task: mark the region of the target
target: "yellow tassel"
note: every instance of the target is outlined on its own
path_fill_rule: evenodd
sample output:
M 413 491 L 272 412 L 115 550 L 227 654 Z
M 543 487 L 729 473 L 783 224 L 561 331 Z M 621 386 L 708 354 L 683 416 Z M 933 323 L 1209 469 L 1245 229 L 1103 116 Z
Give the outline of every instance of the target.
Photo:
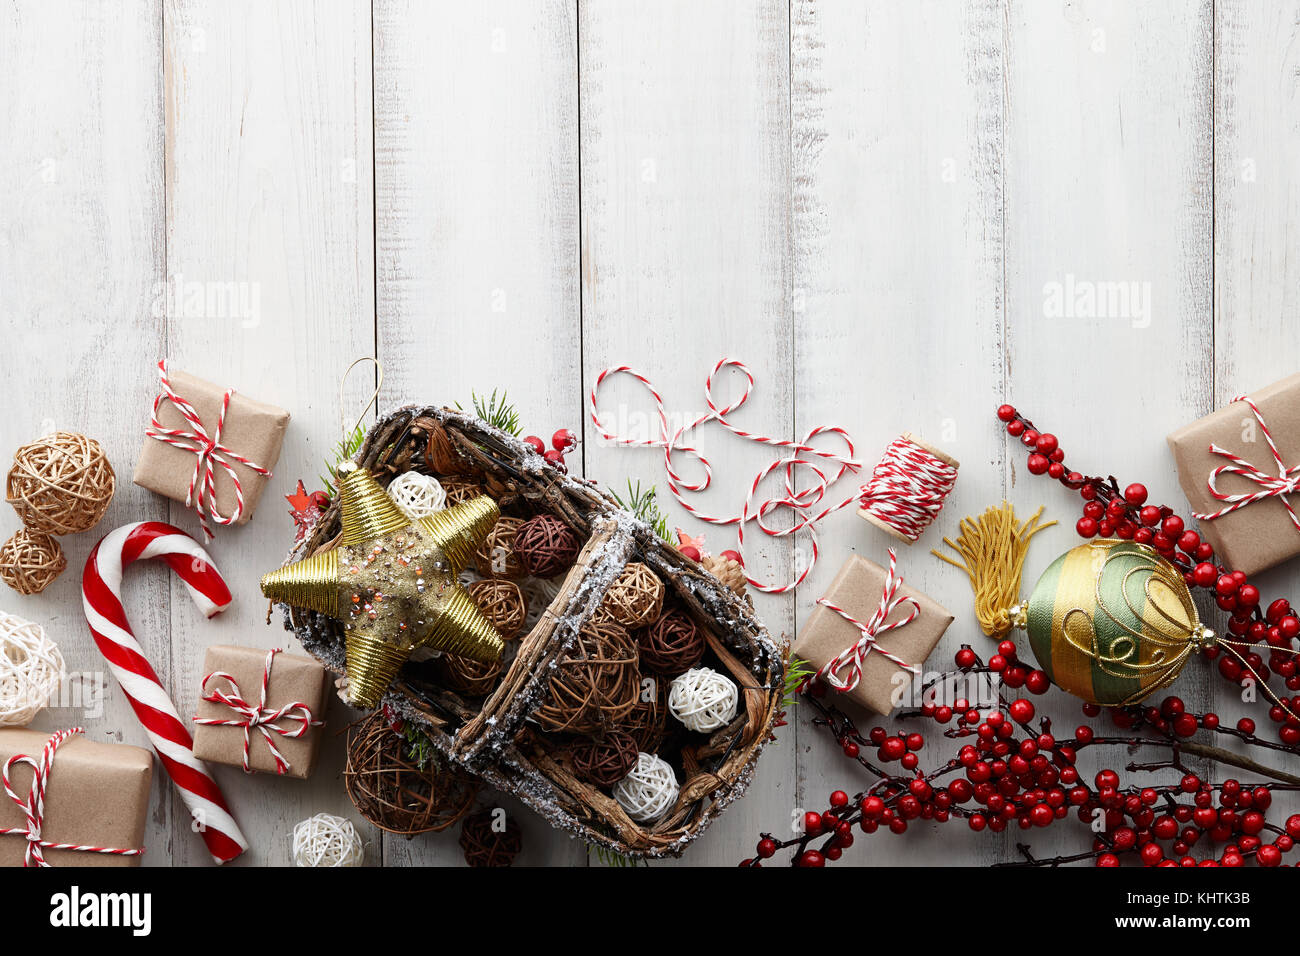
M 1058 522 L 1040 523 L 1042 507 L 1026 522 L 1017 526 L 1014 508 L 1004 501 L 1001 507 L 990 507 L 976 519 L 967 517 L 962 520 L 957 540 L 943 539 L 963 560 L 959 561 L 937 550 L 931 550 L 936 557 L 965 571 L 969 577 L 974 591 L 976 615 L 986 636 L 1001 639 L 1013 626 L 1008 610 L 1019 601 L 1023 568 L 1030 538 L 1038 532 Z

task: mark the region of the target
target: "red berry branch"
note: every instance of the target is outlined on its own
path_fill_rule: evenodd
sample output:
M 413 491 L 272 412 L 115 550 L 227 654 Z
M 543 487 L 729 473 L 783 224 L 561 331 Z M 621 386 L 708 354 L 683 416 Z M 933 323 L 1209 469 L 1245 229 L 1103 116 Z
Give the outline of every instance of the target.
M 1296 640 L 1300 635 L 1300 616 L 1285 597 L 1262 606 L 1260 590 L 1241 571 L 1228 568 L 1215 560 L 1214 550 L 1169 507 L 1149 504 L 1147 487 L 1139 483 L 1129 484 L 1121 491 L 1114 477 L 1103 479 L 1067 469 L 1057 436 L 1037 429 L 1011 405 L 1001 405 L 996 412 L 1009 434 L 1030 450 L 1026 466 L 1032 475 L 1047 475 L 1080 494 L 1084 504 L 1075 530 L 1082 538 L 1115 537 L 1148 545 L 1181 571 L 1188 586 L 1212 591 L 1218 608 L 1228 613 L 1227 631 L 1237 639 L 1259 648 L 1242 656 L 1264 684 L 1272 672 L 1282 678 L 1289 692 L 1300 691 L 1300 673 L 1296 658 Z M 1218 648 L 1210 647 L 1203 652 L 1208 659 L 1218 659 L 1218 669 L 1224 678 L 1240 686 L 1253 679 L 1235 656 L 1220 654 Z M 1282 725 L 1279 736 L 1287 746 L 1300 745 L 1300 720 L 1274 701 L 1269 718 Z M 1300 708 L 1291 703 L 1292 713 L 1300 713 Z
M 916 819 L 944 824 L 961 818 L 972 831 L 1001 833 L 1012 826 L 1025 831 L 1052 826 L 1073 816 L 1092 833 L 1089 850 L 1051 858 L 1034 858 L 1028 845 L 1017 845 L 1022 858 L 1006 866 L 1053 866 L 1086 861 L 1109 867 L 1129 858 L 1148 866 L 1239 866 L 1252 859 L 1260 866 L 1278 866 L 1300 837 L 1300 814 L 1291 815 L 1280 827 L 1266 818 L 1276 791 L 1300 791 L 1300 778 L 1207 742 L 1217 736 L 1236 738 L 1252 748 L 1296 753 L 1293 747 L 1260 740 L 1249 718 L 1227 727 L 1215 713 L 1193 714 L 1177 696 L 1109 711 L 1118 734 L 1103 734 L 1083 723 L 1067 738 L 1057 739 L 1048 718 L 1038 716 L 1032 700 L 1004 696 L 1011 678 L 1037 695 L 1049 687 L 1044 675 L 1018 661 L 1014 642 L 1003 641 L 987 664 L 967 645 L 954 655 L 958 671 L 936 677 L 922 686 L 922 707 L 897 713 L 898 720 L 929 720 L 943 728 L 942 737 L 962 742 L 956 755 L 926 771 L 919 764 L 927 739 L 919 732 L 894 732 L 875 725 L 864 736 L 850 718 L 828 701 L 825 685 L 814 682 L 801 698 L 819 714 L 812 723 L 829 731 L 844 754 L 875 779 L 851 797 L 845 788 L 830 793 L 826 810 L 804 812 L 799 834 L 783 841 L 770 833 L 761 833 L 754 856 L 740 865 L 757 866 L 786 850 L 792 865 L 816 868 L 840 859 L 859 833 L 869 835 L 884 830 L 901 836 Z M 1116 747 L 1131 755 L 1144 748 L 1166 751 L 1161 761 L 1125 764 L 1127 774 L 1175 769 L 1183 774 L 1178 784 L 1155 786 L 1124 785 L 1117 769 L 1100 769 L 1089 786 L 1076 767 L 1080 751 Z M 986 713 L 959 698 L 950 705 L 929 699 L 955 677 L 973 674 L 996 681 L 998 707 Z M 1272 779 L 1247 785 L 1231 778 L 1218 783 L 1208 782 L 1182 765 L 1183 755 L 1210 758 Z M 1085 717 L 1099 717 L 1102 707 L 1084 704 Z

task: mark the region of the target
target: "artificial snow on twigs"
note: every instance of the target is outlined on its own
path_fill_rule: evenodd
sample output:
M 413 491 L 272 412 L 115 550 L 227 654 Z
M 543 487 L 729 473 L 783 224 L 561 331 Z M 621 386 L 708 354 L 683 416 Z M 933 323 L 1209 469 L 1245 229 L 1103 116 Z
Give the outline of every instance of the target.
M 643 822 L 656 819 L 664 814 L 676 801 L 679 794 L 679 788 L 674 772 L 669 764 L 658 756 L 640 752 L 633 770 L 614 787 L 613 796 L 633 820 Z
M 738 693 L 734 681 L 709 668 L 692 668 L 672 681 L 668 703 L 670 712 L 688 729 L 698 732 L 710 732 L 726 725 L 735 717 L 738 703 Z
M 297 867 L 360 867 L 364 858 L 364 844 L 352 822 L 345 818 L 324 813 L 319 813 L 296 824 L 292 836 L 292 857 Z
M 58 647 L 48 638 L 40 625 L 0 610 L 0 726 L 25 726 L 50 702 L 65 674 L 64 660 Z
M 394 478 L 387 488 L 387 494 L 408 518 L 414 521 L 431 515 L 446 508 L 447 494 L 437 479 L 414 471 L 406 471 Z

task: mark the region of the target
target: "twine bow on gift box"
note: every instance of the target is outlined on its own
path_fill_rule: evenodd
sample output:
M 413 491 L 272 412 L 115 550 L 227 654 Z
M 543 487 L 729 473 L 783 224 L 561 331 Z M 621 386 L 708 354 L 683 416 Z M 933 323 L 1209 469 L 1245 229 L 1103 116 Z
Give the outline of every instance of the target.
M 271 471 L 236 452 L 221 442 L 226 416 L 235 388 L 226 388 L 214 430 L 209 434 L 193 406 L 173 390 L 165 359 L 158 365 L 163 392 L 155 398 L 151 422 L 146 435 L 195 455 L 197 460 L 187 489 L 185 505 L 193 508 L 198 515 L 207 542 L 214 538 L 210 521 L 222 525 L 236 524 L 242 516 L 244 508 L 243 488 L 233 463 L 242 464 L 261 476 L 270 477 Z M 232 513 L 228 516 L 222 515 L 215 504 L 216 482 L 214 464 L 224 469 L 232 481 L 236 500 Z M 190 430 L 166 428 L 159 420 L 158 413 L 164 401 L 169 401 L 181 413 Z
M 15 754 L 5 762 L 0 774 L 5 792 L 23 813 L 27 823 L 22 827 L 0 827 L 0 836 L 15 835 L 24 837 L 27 842 L 24 858 L 24 867 L 50 867 L 44 856 L 44 850 L 67 850 L 124 856 L 141 856 L 144 848 L 128 849 L 53 842 L 43 839 L 45 793 L 57 749 L 68 738 L 85 733 L 82 728 L 71 728 L 53 734 L 45 744 L 39 759 L 26 754 Z M 14 791 L 11 780 L 11 768 L 18 763 L 25 763 L 33 768 L 34 773 L 28 796 L 22 797 Z
M 900 668 L 914 675 L 920 675 L 920 667 L 905 661 L 879 644 L 880 637 L 886 632 L 907 625 L 919 615 L 920 607 L 916 599 L 899 594 L 904 580 L 897 572 L 895 552 L 892 548 L 888 551 L 889 565 L 879 605 L 869 621 L 863 623 L 829 600 L 821 598 L 816 603 L 836 613 L 860 632 L 861 637 L 857 642 L 827 662 L 813 677 L 822 679 L 830 686 L 845 694 L 856 688 L 860 682 L 864 658 L 873 651 L 880 654 Z M 912 610 L 906 617 L 889 622 L 890 615 L 902 604 L 911 604 Z M 839 671 L 847 667 L 849 672 L 847 678 L 840 677 Z
M 1288 469 L 1256 404 L 1247 395 L 1234 397 L 1233 402 L 1244 401 L 1252 410 L 1268 444 L 1278 471 L 1275 476 L 1263 472 L 1245 460 L 1214 443 L 1210 447 L 1210 452 L 1228 459 L 1230 464 L 1220 466 L 1212 471 L 1207 481 L 1208 490 L 1216 500 L 1229 503 L 1214 513 L 1194 513 L 1199 520 L 1213 520 L 1265 499 L 1275 497 L 1281 501 L 1289 515 L 1294 526 L 1300 532 L 1300 519 L 1286 496 L 1300 490 L 1300 465 Z M 1223 493 L 1218 490 L 1217 483 L 1219 476 L 1225 474 L 1235 474 L 1259 486 L 1261 490 L 1251 493 Z
M 195 723 L 210 726 L 242 727 L 244 735 L 242 759 L 243 771 L 251 774 L 250 760 L 251 733 L 255 729 L 261 733 L 275 761 L 277 774 L 283 775 L 292 768 L 275 744 L 273 734 L 292 739 L 302 738 L 312 727 L 323 726 L 323 721 L 314 719 L 311 710 L 305 703 L 295 701 L 276 709 L 269 708 L 267 704 L 268 689 L 274 658 L 280 649 L 273 649 L 268 652 L 261 682 L 260 697 L 256 705 L 246 702 L 235 678 L 226 672 L 216 671 L 205 676 L 200 689 L 206 691 L 209 680 L 224 679 L 230 683 L 229 693 L 216 689 L 201 698 L 205 702 L 221 704 L 233 710 L 238 716 L 233 718 L 194 718 Z M 277 724 L 281 719 L 297 725 L 288 727 Z

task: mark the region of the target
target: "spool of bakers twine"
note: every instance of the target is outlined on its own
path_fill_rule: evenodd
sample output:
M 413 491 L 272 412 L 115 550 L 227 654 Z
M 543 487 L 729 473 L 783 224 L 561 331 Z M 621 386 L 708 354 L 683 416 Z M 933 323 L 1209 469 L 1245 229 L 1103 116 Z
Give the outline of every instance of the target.
M 724 356 L 714 367 L 705 381 L 705 401 L 710 411 L 670 432 L 663 396 L 646 375 L 626 365 L 607 368 L 597 375 L 589 398 L 591 421 L 599 436 L 612 444 L 663 449 L 668 488 L 679 505 L 696 518 L 707 523 L 737 527 L 737 549 L 743 556 L 746 527 L 752 521 L 764 535 L 779 539 L 807 532 L 810 557 L 791 582 L 767 585 L 746 573 L 748 584 L 765 593 L 786 593 L 802 584 L 815 567 L 819 552 L 817 532 L 822 519 L 854 503 L 861 506 L 860 514 L 902 540 L 913 542 L 935 518 L 955 483 L 957 462 L 907 433 L 892 442 L 868 482 L 840 501 L 829 500 L 832 487 L 848 473 L 858 474 L 864 466 L 855 459 L 852 438 L 841 427 L 817 425 L 800 440 L 781 439 L 742 429 L 728 418 L 746 403 L 755 385 L 755 376 L 744 363 Z M 784 452 L 754 476 L 739 515 L 708 514 L 688 500 L 687 494 L 703 492 L 712 484 L 713 468 L 701 451 L 683 441 L 686 434 L 712 421 L 743 440 L 780 449 Z M 615 433 L 600 416 L 598 390 L 608 378 L 625 374 L 639 381 L 652 396 L 658 421 L 658 436 L 637 439 Z M 714 400 L 714 379 L 727 368 L 743 374 L 746 383 L 740 395 L 723 408 Z M 777 494 L 761 499 L 758 488 L 774 472 L 781 474 L 782 488 Z M 698 481 L 685 478 L 674 456 L 684 456 L 704 473 Z M 843 443 L 843 453 L 815 447 L 813 441 L 827 434 Z M 791 516 L 788 527 L 774 527 L 775 516 L 783 512 Z

